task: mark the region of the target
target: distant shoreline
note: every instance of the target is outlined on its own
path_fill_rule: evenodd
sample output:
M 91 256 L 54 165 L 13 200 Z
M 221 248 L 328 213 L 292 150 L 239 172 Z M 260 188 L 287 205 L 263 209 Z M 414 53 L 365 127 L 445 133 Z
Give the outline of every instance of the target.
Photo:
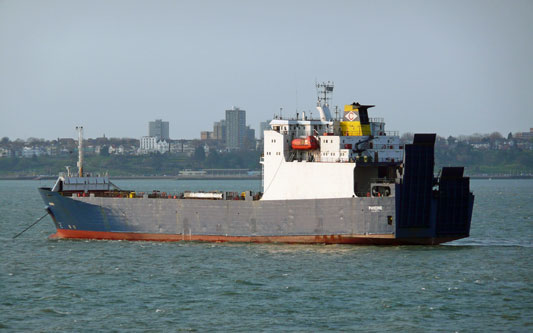
M 170 179 L 171 180 L 260 180 L 261 176 L 220 176 L 168 176 L 165 175 L 161 176 L 121 176 L 109 177 L 110 179 L 115 180 L 127 180 L 131 179 L 133 180 L 137 179 L 158 180 Z M 0 180 L 55 180 L 59 176 L 42 175 L 44 176 L 0 176 Z
M 466 175 L 471 179 L 495 179 L 493 180 L 502 179 L 533 179 L 533 175 L 472 175 L 470 176 Z
M 214 176 L 210 175 L 208 176 L 178 176 L 174 178 L 177 180 L 260 180 L 261 176 L 260 175 L 256 176 Z
M 197 176 L 199 175 L 191 176 L 172 176 L 162 175 L 160 176 L 120 176 L 110 177 L 110 179 L 119 180 L 134 180 L 138 179 L 140 180 L 144 179 L 149 180 L 165 180 L 163 179 L 172 180 L 261 180 L 261 175 L 245 176 Z M 533 175 L 466 175 L 471 179 L 491 179 L 495 180 L 502 179 L 533 179 Z M 0 176 L 0 180 L 53 180 L 57 179 L 57 176 L 44 175 L 42 176 Z

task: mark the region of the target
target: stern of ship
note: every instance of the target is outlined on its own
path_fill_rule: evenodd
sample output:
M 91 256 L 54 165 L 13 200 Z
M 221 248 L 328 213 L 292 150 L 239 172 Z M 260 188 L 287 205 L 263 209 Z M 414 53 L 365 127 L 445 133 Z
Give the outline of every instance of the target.
M 464 238 L 469 236 L 474 199 L 474 195 L 470 190 L 469 177 L 463 177 L 464 167 L 444 167 L 439 173 L 439 177 L 434 177 L 434 147 L 436 134 L 416 134 L 412 144 L 405 145 L 404 170 L 403 178 L 400 183 L 396 185 L 396 237 L 406 243 L 423 244 L 438 244 Z

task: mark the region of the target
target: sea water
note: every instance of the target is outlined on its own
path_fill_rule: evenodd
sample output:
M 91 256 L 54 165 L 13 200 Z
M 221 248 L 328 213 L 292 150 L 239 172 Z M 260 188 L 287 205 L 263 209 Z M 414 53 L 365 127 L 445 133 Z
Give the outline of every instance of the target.
M 55 231 L 51 219 L 47 217 L 16 239 L 11 238 L 44 214 L 44 205 L 36 189 L 40 186 L 51 186 L 54 181 L 0 181 L 0 331 L 78 332 L 113 331 L 155 332 L 178 331 L 401 331 L 407 332 L 533 331 L 533 180 L 471 180 L 471 187 L 476 196 L 470 238 L 437 246 L 380 246 L 255 244 L 177 242 L 171 243 L 115 241 L 50 240 L 46 237 Z M 191 190 L 260 190 L 261 181 L 226 181 L 116 180 L 119 187 L 147 192 L 155 189 L 169 193 Z

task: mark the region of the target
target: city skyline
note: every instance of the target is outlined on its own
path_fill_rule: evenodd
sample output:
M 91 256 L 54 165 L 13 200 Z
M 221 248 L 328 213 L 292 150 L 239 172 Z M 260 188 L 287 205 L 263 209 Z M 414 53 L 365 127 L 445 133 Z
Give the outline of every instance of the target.
M 0 136 L 12 139 L 74 137 L 77 124 L 84 126 L 87 136 L 137 137 L 144 132 L 146 120 L 165 119 L 173 124 L 170 136 L 191 139 L 196 137 L 229 106 L 238 105 L 246 109 L 248 122 L 257 131 L 259 123 L 282 111 L 285 117 L 303 111 L 316 113 L 315 81 L 334 81 L 335 88 L 331 105 L 342 107 L 353 102 L 376 105 L 369 116 L 386 118 L 387 129 L 402 132 L 434 132 L 442 136 L 482 133 L 527 131 L 533 122 L 533 45 L 527 41 L 533 39 L 533 2 L 525 0 L 509 2 L 475 0 L 466 2 L 386 1 L 367 2 L 363 1 L 301 1 L 258 3 L 201 1 L 196 3 L 124 1 L 71 2 L 60 0 L 51 2 L 29 1 L 0 1 L 0 109 Z
M 533 132 L 533 127 L 529 126 L 523 126 L 524 129 L 515 130 L 507 132 L 503 131 L 497 129 L 491 132 L 475 132 L 444 136 L 436 132 L 437 136 L 446 138 L 450 136 L 456 138 L 474 136 L 478 135 L 487 136 L 494 133 L 498 133 L 505 137 L 506 137 L 510 134 L 514 135 L 524 133 Z M 132 134 L 124 136 L 117 136 L 110 133 L 105 133 L 97 134 L 94 136 L 85 136 L 84 139 L 98 139 L 102 138 L 117 139 L 138 139 L 142 137 L 150 137 L 149 132 L 145 129 L 143 133 Z M 30 139 L 35 139 L 39 140 L 43 139 L 48 141 L 68 139 L 76 139 L 77 135 L 76 128 L 73 128 L 71 136 L 46 138 L 42 137 L 41 138 L 33 136 L 23 137 L 9 137 L 4 135 L 0 135 L 0 139 L 7 137 L 11 141 L 20 140 L 27 141 Z M 172 141 L 187 140 L 206 140 L 201 138 L 201 133 L 210 132 L 202 130 L 195 136 L 190 138 L 176 137 L 169 135 L 168 139 Z M 260 121 L 257 128 L 261 129 L 263 125 L 269 127 L 270 120 L 265 121 Z M 262 140 L 263 136 L 261 130 L 255 132 L 255 140 Z M 204 127 L 214 126 L 221 122 L 225 122 L 225 118 L 219 121 L 215 121 L 210 124 L 206 123 Z M 399 132 L 400 136 L 404 134 L 415 134 L 412 132 L 407 132 Z M 246 127 L 253 129 L 251 125 L 247 123 Z M 143 123 L 151 123 L 151 120 L 148 120 Z M 168 128 L 172 127 L 170 123 Z M 209 138 L 213 140 L 217 138 Z

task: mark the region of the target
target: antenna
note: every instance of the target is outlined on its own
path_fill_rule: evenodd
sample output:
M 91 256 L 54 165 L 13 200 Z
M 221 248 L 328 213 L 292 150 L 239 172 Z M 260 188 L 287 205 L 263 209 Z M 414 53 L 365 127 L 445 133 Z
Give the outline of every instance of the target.
M 77 126 L 76 129 L 78 132 L 78 160 L 77 164 L 78 170 L 78 175 L 79 177 L 83 177 L 83 127 L 81 126 Z
M 333 92 L 334 87 L 334 83 L 330 81 L 325 82 L 321 83 L 316 83 L 317 93 L 318 97 L 318 101 L 317 106 L 329 106 L 329 101 L 331 100 L 331 96 L 330 96 Z
M 331 114 L 329 108 L 329 102 L 331 99 L 331 95 L 333 91 L 334 87 L 334 82 L 329 81 L 321 83 L 315 83 L 317 90 L 318 99 L 317 104 L 317 109 L 319 112 L 321 121 L 331 121 L 332 119 Z
M 298 113 L 298 88 L 296 85 L 295 94 L 296 109 L 296 113 Z

